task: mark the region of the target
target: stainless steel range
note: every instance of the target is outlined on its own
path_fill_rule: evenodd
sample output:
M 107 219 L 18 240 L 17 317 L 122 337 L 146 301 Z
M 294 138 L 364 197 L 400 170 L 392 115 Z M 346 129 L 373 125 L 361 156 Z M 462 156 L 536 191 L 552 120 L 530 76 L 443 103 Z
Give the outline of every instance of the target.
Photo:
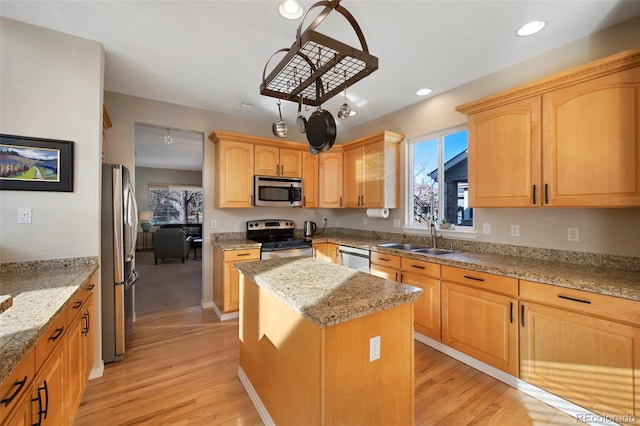
M 261 259 L 268 259 L 284 257 L 303 256 L 312 256 L 312 241 L 307 239 L 294 237 L 295 222 L 291 220 L 281 219 L 268 219 L 264 220 L 256 220 L 247 222 L 246 238 L 261 243 Z

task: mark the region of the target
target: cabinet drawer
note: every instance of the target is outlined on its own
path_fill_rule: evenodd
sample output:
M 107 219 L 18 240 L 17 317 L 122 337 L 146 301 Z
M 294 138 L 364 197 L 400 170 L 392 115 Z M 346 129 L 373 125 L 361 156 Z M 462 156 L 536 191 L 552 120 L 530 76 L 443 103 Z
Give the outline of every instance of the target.
M 442 279 L 447 281 L 454 282 L 486 290 L 511 296 L 517 296 L 518 292 L 518 279 L 481 272 L 474 271 L 455 267 L 442 266 Z
M 228 251 L 224 251 L 223 257 L 225 262 L 230 261 L 242 260 L 255 259 L 260 259 L 260 248 L 255 249 L 237 250 Z
M 26 354 L 16 368 L 0 385 L 0 423 L 2 423 L 9 414 L 17 405 L 23 395 L 30 392 L 31 384 L 35 375 L 35 351 L 32 349 Z
M 36 365 L 40 366 L 44 364 L 49 355 L 58 345 L 63 339 L 64 333 L 66 329 L 67 321 L 67 316 L 63 313 L 56 319 L 40 338 L 36 345 Z
M 401 262 L 401 258 L 399 256 L 386 254 L 387 253 L 382 253 L 371 251 L 370 254 L 370 261 L 371 263 L 388 267 L 398 269 L 400 269 Z
M 567 309 L 581 313 L 590 315 L 594 315 L 617 320 L 631 324 L 640 325 L 640 302 L 621 298 L 593 293 L 551 285 L 522 280 L 520 282 L 520 298 L 548 305 Z
M 424 261 L 407 258 L 402 258 L 401 263 L 401 268 L 403 272 L 411 272 L 415 274 L 433 277 L 434 278 L 440 278 L 441 274 L 441 265 Z

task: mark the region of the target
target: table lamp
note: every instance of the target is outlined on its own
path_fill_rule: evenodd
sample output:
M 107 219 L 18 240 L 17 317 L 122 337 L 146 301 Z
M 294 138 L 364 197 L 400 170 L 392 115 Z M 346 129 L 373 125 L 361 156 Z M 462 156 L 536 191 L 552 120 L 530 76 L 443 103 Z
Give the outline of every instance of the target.
M 143 231 L 148 233 L 152 225 L 150 221 L 152 220 L 153 214 L 151 211 L 143 211 L 139 213 L 140 225 Z

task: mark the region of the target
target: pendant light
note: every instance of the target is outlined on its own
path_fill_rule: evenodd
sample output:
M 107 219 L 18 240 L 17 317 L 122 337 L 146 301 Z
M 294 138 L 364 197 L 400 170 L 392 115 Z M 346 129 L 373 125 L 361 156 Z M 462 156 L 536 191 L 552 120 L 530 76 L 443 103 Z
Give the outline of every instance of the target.
M 174 139 L 170 134 L 170 130 L 171 129 L 167 128 L 167 135 L 164 136 L 164 142 L 168 145 L 169 145 L 173 144 L 174 140 Z

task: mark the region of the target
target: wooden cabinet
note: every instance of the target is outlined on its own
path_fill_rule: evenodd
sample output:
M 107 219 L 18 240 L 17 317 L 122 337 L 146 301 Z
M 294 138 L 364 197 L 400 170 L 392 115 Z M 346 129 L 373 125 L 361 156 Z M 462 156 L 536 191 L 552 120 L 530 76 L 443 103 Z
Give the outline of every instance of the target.
M 398 256 L 374 251 L 370 251 L 370 274 L 383 278 L 400 282 L 402 278 L 400 269 L 401 267 L 401 258 Z M 414 307 L 415 305 L 417 302 L 414 302 Z
M 323 242 L 325 243 L 313 243 L 313 256 L 319 259 L 327 261 L 332 263 L 336 263 L 337 257 L 338 245 L 333 243 Z
M 490 97 L 458 107 L 457 110 L 469 115 L 469 195 L 471 207 L 625 207 L 640 206 L 640 70 L 640 47 L 578 67 Z
M 254 145 L 250 143 L 239 141 L 225 133 L 212 133 L 210 138 L 215 144 L 215 169 L 216 173 L 215 184 L 215 195 L 214 202 L 216 208 L 252 208 L 254 172 Z
M 440 265 L 420 260 L 406 258 L 402 258 L 401 263 L 401 277 L 402 283 L 423 289 L 423 293 L 414 303 L 414 326 L 416 331 L 438 341 L 441 341 L 441 285 L 440 281 L 441 269 Z
M 64 341 L 67 337 L 68 332 L 67 328 L 66 316 L 63 312 L 42 336 L 36 345 L 36 365 L 38 369 L 32 399 L 32 416 L 36 424 L 57 426 L 67 424 L 68 416 L 65 398 L 66 386 L 64 359 L 66 345 Z
M 640 416 L 640 393 L 637 386 L 640 381 L 640 331 L 638 327 L 640 312 L 638 302 L 521 280 L 520 366 L 522 379 L 595 412 L 609 417 L 618 416 Z
M 260 260 L 260 249 L 258 248 L 225 251 L 218 247 L 214 247 L 214 255 L 213 294 L 213 300 L 222 314 L 239 310 L 239 273 L 234 266 L 238 262 L 256 260 Z
M 386 131 L 371 136 L 353 141 L 344 145 L 344 207 L 369 208 L 399 208 L 399 144 L 405 135 Z
M 518 344 L 517 305 L 518 283 L 516 279 L 447 266 L 442 266 L 442 339 L 443 343 L 510 374 L 518 377 Z
M 318 155 L 313 155 L 308 152 L 304 152 L 302 155 L 302 168 L 303 190 L 303 207 L 310 208 L 315 208 L 319 207 L 319 160 Z
M 255 161 L 254 166 L 254 175 L 260 175 L 290 177 L 302 177 L 302 151 L 295 149 L 278 148 L 273 146 L 255 145 L 254 150 Z
M 14 370 L 0 385 L 0 424 L 4 426 L 15 425 L 31 425 L 31 397 L 36 370 L 35 365 L 35 349 L 31 349 L 23 358 L 20 363 Z
M 343 173 L 343 151 L 334 151 L 332 152 L 325 152 L 318 154 L 319 160 L 319 207 L 324 208 L 338 208 L 342 207 L 343 195 L 343 183 L 342 179 Z

